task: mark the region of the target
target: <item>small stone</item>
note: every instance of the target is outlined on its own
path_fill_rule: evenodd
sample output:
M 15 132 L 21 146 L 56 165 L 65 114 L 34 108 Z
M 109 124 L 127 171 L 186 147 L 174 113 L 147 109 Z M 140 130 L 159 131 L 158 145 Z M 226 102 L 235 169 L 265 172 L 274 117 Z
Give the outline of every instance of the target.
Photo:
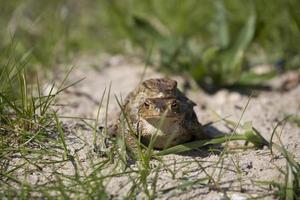
M 232 194 L 232 195 L 230 199 L 233 200 L 247 200 L 247 196 L 246 198 L 244 195 L 236 193 Z

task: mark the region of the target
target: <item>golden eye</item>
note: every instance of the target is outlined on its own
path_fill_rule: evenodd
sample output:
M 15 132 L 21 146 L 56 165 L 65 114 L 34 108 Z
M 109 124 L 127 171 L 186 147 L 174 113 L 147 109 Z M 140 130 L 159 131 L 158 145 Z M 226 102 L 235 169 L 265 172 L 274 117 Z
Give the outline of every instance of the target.
M 144 105 L 146 109 L 149 109 L 150 108 L 150 104 L 148 102 L 144 102 Z
M 177 102 L 175 100 L 173 103 L 172 101 L 171 108 L 172 109 L 176 109 L 178 106 Z

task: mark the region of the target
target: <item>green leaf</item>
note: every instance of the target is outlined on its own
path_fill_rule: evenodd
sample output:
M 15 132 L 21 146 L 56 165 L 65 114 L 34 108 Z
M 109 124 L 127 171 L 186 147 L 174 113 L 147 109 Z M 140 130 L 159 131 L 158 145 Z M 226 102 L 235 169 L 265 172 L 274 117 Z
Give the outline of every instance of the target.
M 194 67 L 193 66 L 189 72 L 189 73 L 193 78 L 193 79 L 197 81 L 201 81 L 206 73 L 205 67 L 203 66 L 201 62 L 200 62 Z
M 190 142 L 183 144 L 177 145 L 161 151 L 156 154 L 158 156 L 160 156 L 175 153 L 179 153 L 189 151 L 195 149 L 196 149 L 207 146 L 207 145 L 216 144 L 221 144 L 228 141 L 241 140 L 245 140 L 248 138 L 244 135 L 230 134 L 232 135 L 225 135 L 220 137 L 212 138 L 214 139 L 203 140 L 199 140 Z
M 246 142 L 251 142 L 255 147 L 260 148 L 264 146 L 270 146 L 270 143 L 253 127 L 252 126 L 251 121 L 249 124 L 249 122 L 245 124 L 244 123 L 245 130 L 244 134 L 246 138 Z
M 220 48 L 216 46 L 213 46 L 211 47 L 206 50 L 205 51 L 203 54 L 202 60 L 205 67 L 212 61 L 215 60 L 219 53 L 220 49 Z
M 287 170 L 286 183 L 286 196 L 285 194 L 286 198 L 284 199 L 289 200 L 293 200 L 294 198 L 294 189 L 293 184 L 295 180 L 294 174 L 293 171 L 292 167 L 288 162 L 287 166 Z
M 244 127 L 242 128 L 246 130 L 244 131 L 251 131 L 253 126 L 252 127 L 252 122 L 250 121 L 248 121 L 244 123 L 242 127 Z
M 151 21 L 151 20 L 143 16 L 139 15 L 135 15 L 133 16 L 133 20 L 136 30 L 137 28 L 137 33 L 138 33 L 145 36 L 145 37 L 149 37 L 153 39 L 157 42 L 163 41 L 165 38 L 165 37 L 154 25 Z
M 227 19 L 225 13 L 226 12 L 223 0 L 217 0 L 216 2 L 215 0 L 216 12 L 216 18 L 217 32 L 219 43 L 222 49 L 223 49 L 227 48 L 230 42 L 229 35 Z
M 242 85 L 246 85 L 250 86 L 259 85 L 268 80 L 272 78 L 276 75 L 276 72 L 274 71 L 271 72 L 263 74 L 256 74 L 252 72 L 246 72 L 242 73 L 237 82 L 237 84 Z
M 158 156 L 170 154 L 176 153 L 180 153 L 183 152 L 188 151 L 202 147 L 206 145 L 207 140 L 201 140 L 199 141 L 195 141 L 179 145 L 163 150 L 157 153 Z
M 238 78 L 242 70 L 242 66 L 241 65 L 244 55 L 245 52 L 247 48 L 253 39 L 255 31 L 256 25 L 256 16 L 253 10 L 252 13 L 248 19 L 245 25 L 241 31 L 231 50 L 227 51 L 224 55 L 222 67 L 222 72 L 223 74 L 227 74 L 227 73 L 231 74 L 229 82 L 230 83 L 234 82 L 236 78 Z

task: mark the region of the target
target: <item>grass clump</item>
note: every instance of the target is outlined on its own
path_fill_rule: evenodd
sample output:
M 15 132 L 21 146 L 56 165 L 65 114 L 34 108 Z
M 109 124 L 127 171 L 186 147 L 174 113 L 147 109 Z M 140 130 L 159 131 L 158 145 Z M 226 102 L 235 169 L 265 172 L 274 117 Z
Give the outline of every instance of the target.
M 286 166 L 284 170 L 279 168 L 278 169 L 282 174 L 285 178 L 284 183 L 272 182 L 268 183 L 271 185 L 277 188 L 278 188 L 278 190 L 277 194 L 280 198 L 281 199 L 285 199 L 289 200 L 298 199 L 300 195 L 300 165 L 293 157 L 293 156 L 283 145 L 273 144 L 273 147 L 277 150 L 282 154 L 286 161 Z
M 25 68 L 27 61 L 27 55 L 20 58 L 17 57 L 13 54 L 14 46 L 11 46 L 8 50 L 9 55 L 6 60 L 6 54 L 1 57 L 2 67 L 0 72 L 1 80 L 0 103 L 1 101 L 1 121 L 3 126 L 4 134 L 2 137 L 2 141 L 11 137 L 6 137 L 6 133 L 10 136 L 16 136 L 15 140 L 18 144 L 23 143 L 24 145 L 35 139 L 30 137 L 30 131 L 38 133 L 33 137 L 39 137 L 41 132 L 45 131 L 45 128 L 50 126 L 53 122 L 50 115 L 47 111 L 52 101 L 53 97 L 49 96 L 45 98 L 42 94 L 38 83 L 37 92 L 37 97 L 33 97 L 33 87 L 28 84 L 27 76 L 25 74 Z
M 89 197 L 109 198 L 103 189 L 102 180 L 94 176 L 92 177 L 79 172 L 82 164 L 78 159 L 77 154 L 71 151 L 66 139 L 66 129 L 58 117 L 57 111 L 52 108 L 59 93 L 78 82 L 78 81 L 66 86 L 66 81 L 71 71 L 67 73 L 65 79 L 58 85 L 54 84 L 50 86 L 49 93 L 44 94 L 38 78 L 36 76 L 36 84 L 27 80 L 33 77 L 27 74 L 27 59 L 31 58 L 29 54 L 19 58 L 14 53 L 14 46 L 7 50 L 7 55 L 3 54 L 0 59 L 2 66 L 0 73 L 1 80 L 0 97 L 0 187 L 1 192 L 0 198 L 21 198 L 25 199 L 38 198 L 54 198 L 58 197 L 71 198 L 75 195 Z M 73 168 L 72 173 L 66 174 L 58 170 L 67 163 L 71 163 Z
M 282 125 L 282 130 L 287 120 L 288 121 L 292 116 L 286 116 L 283 120 L 279 121 L 275 127 L 274 126 L 273 132 L 271 138 L 271 153 L 273 157 L 276 157 L 274 150 L 276 150 L 283 156 L 286 161 L 286 163 L 285 170 L 280 168 L 276 166 L 277 168 L 284 177 L 285 178 L 284 183 L 272 182 L 268 183 L 271 185 L 278 188 L 278 193 L 277 195 L 282 199 L 292 200 L 293 199 L 298 199 L 300 195 L 300 164 L 295 160 L 293 155 L 287 149 L 284 145 L 279 136 L 277 132 L 277 128 L 281 125 Z M 274 137 L 275 136 L 279 139 L 279 144 L 273 143 L 272 141 Z
M 0 134 L 1 140 L 0 144 L 1 172 L 1 189 L 3 193 L 3 198 L 7 195 L 12 198 L 17 196 L 26 198 L 30 197 L 31 188 L 29 183 L 21 180 L 14 176 L 15 171 L 23 169 L 25 176 L 29 173 L 28 166 L 41 169 L 36 163 L 39 158 L 44 154 L 54 154 L 56 151 L 45 150 L 47 141 L 52 140 L 54 128 L 53 113 L 48 110 L 54 96 L 44 96 L 41 92 L 39 84 L 37 84 L 36 97 L 32 94 L 34 93 L 33 86 L 28 83 L 26 72 L 27 55 L 19 58 L 14 53 L 14 44 L 5 50 L 7 54 L 1 54 L 1 69 L 0 74 L 1 78 L 0 99 L 0 118 L 1 122 L 0 127 Z M 11 165 L 12 159 L 17 156 L 21 161 Z M 14 186 L 17 185 L 22 189 L 15 193 Z

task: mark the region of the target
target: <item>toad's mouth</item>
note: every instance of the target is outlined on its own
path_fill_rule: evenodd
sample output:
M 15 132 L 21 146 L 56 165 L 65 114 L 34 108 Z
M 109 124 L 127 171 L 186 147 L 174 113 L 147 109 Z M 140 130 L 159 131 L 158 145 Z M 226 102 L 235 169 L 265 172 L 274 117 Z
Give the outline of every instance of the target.
M 156 117 L 158 118 L 144 118 L 144 125 L 148 124 L 152 125 L 152 126 L 157 128 L 162 129 L 165 127 L 169 127 L 173 125 L 178 123 L 178 118 L 166 118 L 162 119 L 161 117 Z
M 148 120 L 155 121 L 177 121 L 182 119 L 184 117 L 180 115 L 148 115 L 146 116 L 142 116 L 142 118 L 143 118 L 148 121 Z

